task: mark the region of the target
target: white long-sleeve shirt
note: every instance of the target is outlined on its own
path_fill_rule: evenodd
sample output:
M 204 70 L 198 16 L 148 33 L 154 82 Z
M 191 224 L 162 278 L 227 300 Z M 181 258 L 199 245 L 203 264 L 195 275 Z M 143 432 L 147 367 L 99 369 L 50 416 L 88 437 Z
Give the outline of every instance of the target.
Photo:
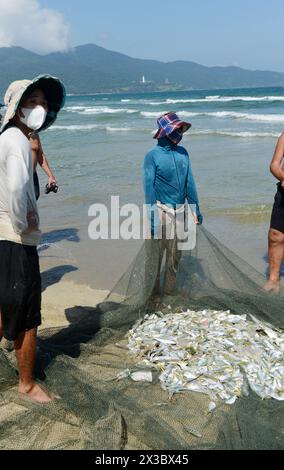
M 32 225 L 39 225 L 39 219 L 34 189 L 33 172 L 33 167 L 30 142 L 18 127 L 10 127 L 4 133 L 0 135 L 0 239 L 11 241 L 22 244 L 36 246 L 39 242 L 41 234 L 40 229 L 35 229 L 26 233 L 32 220 Z

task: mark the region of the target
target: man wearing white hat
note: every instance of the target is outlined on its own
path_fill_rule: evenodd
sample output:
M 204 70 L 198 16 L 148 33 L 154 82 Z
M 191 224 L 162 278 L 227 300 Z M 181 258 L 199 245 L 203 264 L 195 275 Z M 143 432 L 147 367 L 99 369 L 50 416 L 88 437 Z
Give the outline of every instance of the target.
M 41 235 L 35 193 L 33 177 L 33 166 L 29 136 L 31 132 L 44 130 L 54 122 L 59 111 L 64 106 L 65 94 L 64 86 L 59 80 L 49 75 L 43 75 L 31 80 L 23 80 L 14 82 L 9 86 L 4 98 L 7 109 L 0 130 L 0 312 L 0 340 L 3 335 L 8 341 L 14 341 L 19 370 L 19 392 L 39 402 L 50 402 L 54 397 L 42 388 L 33 378 L 33 374 L 36 352 L 36 340 L 37 328 L 41 323 L 41 284 L 37 246 Z

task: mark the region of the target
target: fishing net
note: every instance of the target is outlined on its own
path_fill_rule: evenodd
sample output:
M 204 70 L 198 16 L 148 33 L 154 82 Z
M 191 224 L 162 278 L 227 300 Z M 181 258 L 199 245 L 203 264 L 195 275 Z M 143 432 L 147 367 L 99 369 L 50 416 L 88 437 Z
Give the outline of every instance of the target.
M 156 282 L 159 263 L 159 247 L 156 240 L 146 240 L 133 262 L 104 302 L 94 309 L 85 305 L 74 307 L 80 315 L 80 321 L 74 322 L 65 328 L 52 328 L 41 331 L 39 335 L 36 374 L 38 379 L 60 395 L 61 399 L 46 405 L 35 404 L 28 400 L 19 399 L 17 392 L 17 377 L 14 353 L 0 348 L 0 449 L 9 449 L 187 449 L 283 449 L 283 403 L 273 398 L 262 399 L 251 390 L 230 405 L 223 400 L 217 400 L 215 409 L 209 413 L 210 396 L 190 390 L 175 394 L 169 399 L 168 391 L 161 388 L 158 369 L 152 369 L 153 382 L 136 382 L 127 374 L 118 380 L 123 371 L 139 370 L 138 359 L 128 350 L 126 334 L 138 320 L 156 311 L 157 307 L 152 301 L 152 293 Z M 283 296 L 279 295 L 270 295 L 263 292 L 264 277 L 220 243 L 204 227 L 198 227 L 196 247 L 191 251 L 183 251 L 178 266 L 176 288 L 172 295 L 164 295 L 159 316 L 172 312 L 208 309 L 219 311 L 229 310 L 232 314 L 252 316 L 277 328 L 283 328 Z M 66 314 L 72 314 L 73 307 Z

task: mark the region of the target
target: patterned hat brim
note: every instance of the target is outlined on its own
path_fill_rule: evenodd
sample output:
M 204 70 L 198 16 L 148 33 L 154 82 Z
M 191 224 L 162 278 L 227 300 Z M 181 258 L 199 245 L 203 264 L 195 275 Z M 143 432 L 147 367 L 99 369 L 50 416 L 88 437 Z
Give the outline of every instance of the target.
M 154 139 L 158 139 L 169 135 L 176 130 L 180 128 L 182 128 L 182 133 L 186 132 L 192 125 L 191 124 L 191 123 L 183 121 L 178 121 L 174 124 L 171 123 L 170 127 L 169 125 L 169 131 L 171 132 L 167 132 L 167 128 L 163 129 L 163 128 L 158 129 L 154 135 L 153 137 Z

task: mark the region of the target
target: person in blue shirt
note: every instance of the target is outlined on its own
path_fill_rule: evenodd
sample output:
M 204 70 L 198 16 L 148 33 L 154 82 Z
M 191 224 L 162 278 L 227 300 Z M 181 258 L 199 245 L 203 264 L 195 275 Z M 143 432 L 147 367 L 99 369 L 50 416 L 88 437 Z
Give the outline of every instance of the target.
M 184 133 L 191 127 L 190 123 L 180 120 L 176 113 L 171 112 L 163 115 L 157 120 L 158 129 L 154 136 L 158 141 L 156 146 L 146 154 L 144 161 L 144 185 L 145 201 L 147 205 L 149 229 L 149 240 L 146 240 L 146 256 L 152 259 L 151 250 L 159 250 L 157 276 L 151 298 L 154 302 L 159 303 L 161 294 L 160 277 L 160 271 L 163 255 L 166 250 L 166 260 L 164 284 L 164 295 L 171 295 L 175 288 L 177 267 L 182 253 L 178 249 L 178 239 L 175 220 L 173 224 L 173 235 L 169 238 L 166 234 L 165 226 L 175 219 L 175 213 L 182 208 L 187 200 L 191 208 L 194 224 L 202 224 L 203 218 L 199 206 L 199 200 L 188 153 L 185 148 L 179 145 Z

